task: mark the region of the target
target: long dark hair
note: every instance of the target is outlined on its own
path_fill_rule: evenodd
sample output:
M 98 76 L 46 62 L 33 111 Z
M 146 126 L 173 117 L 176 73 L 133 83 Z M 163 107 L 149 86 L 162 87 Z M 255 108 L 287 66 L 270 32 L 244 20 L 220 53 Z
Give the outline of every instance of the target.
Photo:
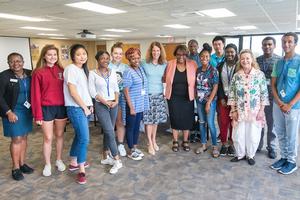
M 81 48 L 85 50 L 88 56 L 88 52 L 84 45 L 80 44 L 75 44 L 71 46 L 70 49 L 70 55 L 71 59 L 73 62 L 74 64 L 75 60 L 75 54 L 77 50 Z M 88 59 L 83 65 L 82 67 L 84 70 L 84 72 L 88 78 L 89 75 L 89 70 L 87 64 Z

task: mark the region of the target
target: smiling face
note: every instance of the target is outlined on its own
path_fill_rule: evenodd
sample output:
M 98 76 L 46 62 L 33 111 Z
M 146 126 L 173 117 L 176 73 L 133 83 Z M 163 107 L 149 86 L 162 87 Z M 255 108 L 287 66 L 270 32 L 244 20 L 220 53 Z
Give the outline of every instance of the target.
M 253 60 L 251 54 L 249 53 L 244 53 L 240 55 L 240 64 L 243 69 L 250 70 L 252 68 L 252 64 Z
M 213 42 L 213 47 L 214 49 L 217 54 L 222 55 L 224 51 L 224 42 L 223 44 L 222 40 L 217 40 Z
M 131 56 L 129 60 L 129 63 L 131 67 L 135 67 L 133 68 L 139 67 L 140 63 L 141 56 L 136 52 L 134 52 Z
M 287 54 L 294 53 L 295 51 L 296 44 L 295 42 L 295 38 L 292 36 L 286 36 L 282 38 L 282 47 L 286 55 Z
M 264 55 L 268 55 L 268 56 L 273 54 L 274 48 L 275 50 L 275 45 L 273 41 L 274 40 L 264 40 L 262 43 L 262 49 L 264 53 Z
M 177 49 L 176 55 L 177 63 L 182 64 L 184 64 L 186 60 L 186 56 L 187 56 L 185 51 L 179 49 L 178 51 Z
M 98 66 L 104 68 L 108 68 L 109 63 L 110 59 L 109 55 L 105 53 L 104 53 L 98 58 L 97 63 L 98 61 Z
M 55 49 L 51 49 L 47 51 L 44 57 L 45 61 L 48 66 L 52 66 L 56 63 L 58 59 L 57 55 L 57 51 Z
M 156 46 L 153 46 L 152 51 L 152 56 L 153 60 L 158 60 L 161 54 L 160 48 Z
M 111 54 L 112 58 L 112 62 L 116 63 L 120 63 L 122 59 L 123 56 L 123 52 L 122 48 L 114 48 L 112 53 Z
M 188 47 L 190 53 L 194 55 L 198 53 L 198 48 L 199 48 L 197 43 L 195 42 L 191 42 Z
M 23 71 L 24 62 L 22 58 L 23 57 L 21 57 L 17 55 L 14 55 L 10 57 L 8 61 L 9 67 L 15 74 L 19 73 Z
M 202 66 L 208 66 L 210 59 L 210 53 L 207 51 L 203 51 L 200 55 L 200 59 Z
M 88 59 L 87 52 L 84 50 L 86 49 L 80 48 L 76 50 L 74 57 L 74 64 L 79 65 L 77 66 L 82 66 L 83 64 L 87 62 L 87 57 Z
M 227 61 L 229 62 L 233 62 L 236 56 L 236 52 L 235 49 L 234 49 L 230 47 L 228 48 L 226 48 L 225 51 L 225 56 Z

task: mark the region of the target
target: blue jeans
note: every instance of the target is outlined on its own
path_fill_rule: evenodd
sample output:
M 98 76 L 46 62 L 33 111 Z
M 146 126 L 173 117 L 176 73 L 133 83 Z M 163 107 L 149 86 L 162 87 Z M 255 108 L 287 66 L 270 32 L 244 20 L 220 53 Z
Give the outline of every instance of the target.
M 82 108 L 78 107 L 71 106 L 67 106 L 67 115 L 71 122 L 75 132 L 75 137 L 74 137 L 70 152 L 70 156 L 72 157 L 76 157 L 79 164 L 86 162 L 87 154 L 87 150 L 89 142 L 89 121 Z
M 126 106 L 126 138 L 129 149 L 133 149 L 134 145 L 137 145 L 139 136 L 139 132 L 140 124 L 141 121 L 143 116 L 143 112 L 136 113 L 136 115 L 130 115 L 130 111 L 127 105 Z
M 113 108 L 109 108 L 105 105 L 99 102 L 95 102 L 95 112 L 97 116 L 97 118 L 102 128 L 104 133 L 103 142 L 103 147 L 105 151 L 110 150 L 112 154 L 113 157 L 117 156 L 118 154 L 117 146 L 115 138 L 115 133 L 114 129 L 116 121 L 118 110 L 118 105 Z
M 281 158 L 287 159 L 289 162 L 296 163 L 297 152 L 298 148 L 298 140 L 300 116 L 300 109 L 291 109 L 290 113 L 288 114 L 282 112 L 277 104 L 274 101 L 273 106 L 273 115 L 274 121 L 273 132 L 277 135 L 279 143 Z
M 200 103 L 197 99 L 197 108 L 199 119 L 199 124 L 201 136 L 201 143 L 206 145 L 207 141 L 206 127 L 205 125 L 207 122 L 210 132 L 212 141 L 212 145 L 217 145 L 216 129 L 214 120 L 216 111 L 216 100 L 212 101 L 209 113 L 206 113 L 205 108 L 205 103 Z

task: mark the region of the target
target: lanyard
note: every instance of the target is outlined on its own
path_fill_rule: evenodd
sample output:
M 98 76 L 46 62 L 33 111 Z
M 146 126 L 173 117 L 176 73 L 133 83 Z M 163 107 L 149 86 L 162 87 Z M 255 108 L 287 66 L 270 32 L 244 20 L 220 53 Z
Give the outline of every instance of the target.
M 232 67 L 229 73 L 228 65 L 225 63 L 227 72 L 227 74 L 228 86 L 230 86 L 230 83 L 232 78 L 233 72 L 235 68 L 235 65 L 233 66 Z
M 140 73 L 139 74 L 137 70 L 133 68 L 133 69 L 141 79 L 142 81 L 143 89 L 144 87 L 144 77 L 142 72 L 139 66 L 138 68 Z
M 26 78 L 22 78 L 24 79 L 19 79 L 19 80 L 23 85 L 25 89 L 25 93 L 26 101 L 28 101 L 27 89 L 27 85 Z
M 284 89 L 286 84 L 287 78 L 288 69 L 290 65 L 292 62 L 292 60 L 286 60 L 288 61 L 284 61 L 284 66 L 281 71 L 280 76 L 280 80 L 282 80 L 283 85 Z
M 110 69 L 106 77 L 105 78 L 104 74 L 101 74 L 103 73 L 99 70 L 98 70 L 100 73 L 102 78 L 105 80 L 107 88 L 108 97 L 110 97 L 109 84 L 109 78 L 111 74 L 111 73 Z

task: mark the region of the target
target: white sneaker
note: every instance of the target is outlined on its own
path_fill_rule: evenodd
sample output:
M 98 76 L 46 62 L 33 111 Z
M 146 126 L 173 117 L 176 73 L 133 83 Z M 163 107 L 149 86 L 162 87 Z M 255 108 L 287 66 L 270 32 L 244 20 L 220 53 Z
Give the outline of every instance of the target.
M 109 156 L 108 155 L 106 159 L 103 159 L 99 162 L 104 165 L 109 165 L 113 166 L 114 164 L 114 159 L 113 159 Z
M 144 154 L 140 149 L 136 148 L 133 150 L 142 157 L 144 157 Z
M 65 171 L 66 167 L 62 160 L 56 160 L 56 166 L 58 170 L 58 171 L 62 172 Z
M 47 165 L 47 163 L 44 167 L 43 172 L 42 171 L 43 176 L 47 177 L 50 176 L 51 176 L 51 165 Z
M 122 164 L 121 160 L 114 160 L 114 163 L 112 168 L 111 168 L 109 173 L 112 174 L 116 174 L 120 168 L 122 168 L 123 165 Z
M 143 159 L 144 158 L 139 155 L 141 154 L 139 154 L 135 151 L 134 151 L 130 154 L 128 154 L 128 157 L 134 160 L 138 161 Z
M 125 148 L 123 144 L 119 144 L 118 146 L 118 150 L 120 154 L 120 156 L 124 157 L 125 156 L 127 155 Z

